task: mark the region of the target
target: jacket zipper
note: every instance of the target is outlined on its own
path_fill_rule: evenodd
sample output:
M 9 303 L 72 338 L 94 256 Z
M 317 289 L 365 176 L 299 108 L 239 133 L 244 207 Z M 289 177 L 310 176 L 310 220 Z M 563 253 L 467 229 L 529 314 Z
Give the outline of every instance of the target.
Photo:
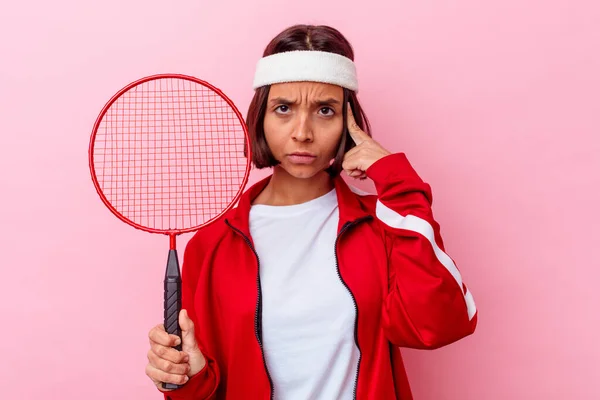
M 262 334 L 260 324 L 260 318 L 259 316 L 262 305 L 262 297 L 260 279 L 260 262 L 259 257 L 250 240 L 244 233 L 230 224 L 228 220 L 225 220 L 226 224 L 241 236 L 252 251 L 256 258 L 257 262 L 257 283 L 258 299 L 255 314 L 254 328 L 255 330 L 255 336 L 258 342 L 260 348 L 264 366 L 270 385 L 270 399 L 273 400 L 274 396 L 273 389 L 273 383 L 267 367 L 262 341 Z
M 371 216 L 367 216 L 358 219 L 351 222 L 347 222 L 342 228 L 336 238 L 335 245 L 335 251 L 336 269 L 338 277 L 347 290 L 350 295 L 352 299 L 355 310 L 354 339 L 357 347 L 359 351 L 359 358 L 354 382 L 353 395 L 353 399 L 356 400 L 357 396 L 357 388 L 360 365 L 362 358 L 362 353 L 359 346 L 358 341 L 358 307 L 354 295 L 347 284 L 343 279 L 340 272 L 339 265 L 338 254 L 337 249 L 339 241 L 344 232 L 363 221 L 372 218 Z

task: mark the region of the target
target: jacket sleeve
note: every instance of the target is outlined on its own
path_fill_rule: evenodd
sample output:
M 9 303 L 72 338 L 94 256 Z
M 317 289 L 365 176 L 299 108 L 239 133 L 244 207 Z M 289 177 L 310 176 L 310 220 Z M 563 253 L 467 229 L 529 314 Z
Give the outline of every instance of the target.
M 368 177 L 372 179 L 377 191 L 376 218 L 380 223 L 385 241 L 388 260 L 388 278 L 389 290 L 384 302 L 382 313 L 383 329 L 389 341 L 398 346 L 423 349 L 438 348 L 456 341 L 474 332 L 477 322 L 477 312 L 473 297 L 467 288 L 454 261 L 445 251 L 438 223 L 434 220 L 432 210 L 432 195 L 430 186 L 420 179 L 403 152 L 381 158 L 366 171 Z
M 199 269 L 201 265 L 201 257 L 198 250 L 197 242 L 192 238 L 187 245 L 184 254 L 182 273 L 182 309 L 186 309 L 195 326 L 196 337 L 199 347 L 206 359 L 206 364 L 203 369 L 193 376 L 180 388 L 175 390 L 164 392 L 164 400 L 206 400 L 213 399 L 220 380 L 220 375 L 217 363 L 205 350 L 199 332 L 203 330 L 198 329 L 198 322 L 194 307 L 194 296 L 199 274 Z

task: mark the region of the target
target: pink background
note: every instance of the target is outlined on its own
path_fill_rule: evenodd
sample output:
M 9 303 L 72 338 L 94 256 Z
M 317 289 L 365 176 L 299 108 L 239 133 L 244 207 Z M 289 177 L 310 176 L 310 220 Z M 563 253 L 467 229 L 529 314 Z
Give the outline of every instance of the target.
M 3 6 L 0 18 L 0 159 L 2 254 L 0 397 L 8 399 L 159 399 L 155 388 L 145 374 L 148 329 L 162 321 L 162 279 L 166 258 L 167 239 L 134 230 L 112 216 L 94 192 L 87 165 L 87 146 L 92 125 L 103 104 L 122 86 L 140 77 L 161 72 L 180 72 L 206 79 L 225 91 L 245 114 L 252 93 L 251 84 L 255 63 L 269 39 L 286 26 L 300 22 L 332 24 L 343 32 L 355 46 L 361 86 L 360 98 L 372 122 L 376 138 L 392 151 L 405 151 L 423 178 L 433 185 L 435 210 L 449 251 L 457 261 L 480 309 L 479 329 L 472 337 L 438 351 L 405 351 L 407 366 L 417 400 L 599 399 L 600 317 L 598 238 L 600 186 L 600 7 L 594 2 L 561 0 L 431 1 L 369 0 L 361 7 L 350 1 L 189 1 L 120 0 L 88 1 L 58 0 L 49 2 L 13 2 Z M 183 250 L 187 236 L 178 243 Z

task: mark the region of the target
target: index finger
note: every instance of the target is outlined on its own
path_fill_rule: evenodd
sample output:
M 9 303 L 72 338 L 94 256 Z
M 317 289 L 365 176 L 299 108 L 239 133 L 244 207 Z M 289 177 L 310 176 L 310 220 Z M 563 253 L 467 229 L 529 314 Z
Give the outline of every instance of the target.
M 165 330 L 163 325 L 158 325 L 152 329 L 149 333 L 149 338 L 151 341 L 164 346 L 172 346 L 177 345 L 180 340 L 178 336 L 169 334 Z
M 368 135 L 359 127 L 355 120 L 350 103 L 347 103 L 347 124 L 349 133 L 352 139 L 356 145 L 359 145 L 367 139 L 368 139 Z

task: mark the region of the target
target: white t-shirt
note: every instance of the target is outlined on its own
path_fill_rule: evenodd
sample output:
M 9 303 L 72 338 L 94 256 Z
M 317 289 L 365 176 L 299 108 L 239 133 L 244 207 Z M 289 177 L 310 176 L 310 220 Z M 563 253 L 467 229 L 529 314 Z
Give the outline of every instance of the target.
M 319 400 L 352 399 L 359 359 L 359 352 L 354 340 L 355 308 L 352 298 L 337 273 L 334 246 L 336 238 L 339 214 L 335 189 L 325 195 L 302 204 L 287 206 L 253 205 L 250 211 L 250 230 L 260 262 L 260 273 L 262 293 L 262 338 L 266 364 L 274 385 L 274 395 L 276 399 L 291 400 Z

